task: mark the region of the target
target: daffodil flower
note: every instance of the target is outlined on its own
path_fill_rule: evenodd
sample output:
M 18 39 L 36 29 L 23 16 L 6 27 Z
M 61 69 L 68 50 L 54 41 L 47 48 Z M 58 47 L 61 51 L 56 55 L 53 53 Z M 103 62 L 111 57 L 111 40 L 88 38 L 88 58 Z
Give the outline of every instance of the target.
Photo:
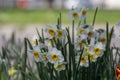
M 105 32 L 101 34 L 100 35 L 98 40 L 100 40 L 98 41 L 104 44 L 106 44 L 107 39 L 106 32 Z
M 86 47 L 84 52 L 90 59 L 90 61 L 95 62 L 96 62 L 97 58 L 94 56 L 96 56 L 92 49 L 90 49 L 94 47 L 90 45 L 91 46 Z
M 69 16 L 72 21 L 78 19 L 80 14 L 80 10 L 76 8 L 77 9 L 73 9 L 68 12 L 68 14 Z
M 87 17 L 87 8 L 82 8 L 81 12 L 80 13 L 80 18 L 81 20 L 85 20 Z
M 87 34 L 86 34 L 88 38 L 91 38 L 95 36 L 95 34 L 93 30 L 95 28 L 93 26 L 85 24 L 87 25 L 84 26 L 88 26 L 86 29 Z
M 80 60 L 80 55 L 75 56 L 76 63 L 80 63 L 80 66 L 87 67 L 89 66 L 88 57 L 87 55 L 83 54 Z
M 64 30 L 59 30 L 61 29 L 57 30 L 56 38 L 57 37 L 59 39 L 64 39 L 65 37 L 66 35 L 67 37 L 67 32 Z
M 62 62 L 58 62 L 60 63 L 55 63 L 54 66 L 55 70 L 59 71 L 64 70 L 65 70 L 65 64 Z
M 105 49 L 102 43 L 99 42 L 95 44 L 93 50 L 96 58 L 99 57 L 101 57 L 103 54 Z
M 51 40 L 47 39 L 45 41 L 45 45 L 49 46 L 48 47 L 52 46 Z
M 39 42 L 39 37 L 36 35 L 34 35 L 34 37 L 32 39 L 33 46 L 37 46 Z
M 35 46 L 32 51 L 33 55 L 34 58 L 36 62 L 42 61 L 41 60 L 41 52 L 39 46 Z
M 88 38 L 90 38 L 94 37 L 95 34 L 93 30 L 88 30 L 87 33 Z
M 93 30 L 93 26 L 85 24 L 81 24 L 80 26 L 76 28 L 77 32 L 77 36 L 81 36 L 83 34 L 87 35 L 92 36 L 92 33 L 88 33 Z
M 48 56 L 47 56 L 50 63 L 52 63 L 63 62 L 64 60 L 64 58 L 60 50 L 55 49 L 57 48 L 53 48 L 48 52 Z
M 77 36 L 81 36 L 81 35 L 86 33 L 86 30 L 83 28 L 79 28 L 81 27 L 77 28 Z
M 101 29 L 100 29 L 96 31 L 100 34 L 97 36 L 97 40 L 103 44 L 106 45 L 107 39 L 106 31 Z M 108 37 L 109 39 L 111 35 L 111 39 L 114 39 L 116 36 L 113 29 L 112 36 L 111 33 L 112 28 L 110 28 L 108 32 Z
M 55 37 L 57 30 L 57 26 L 55 25 L 49 25 L 51 26 L 46 26 L 45 32 L 47 33 L 47 38 L 49 39 L 53 39 L 51 38 Z
M 83 47 L 87 45 L 87 40 L 86 42 L 87 38 L 85 36 L 81 36 L 77 38 L 76 39 L 76 40 L 74 44 L 75 46 L 75 48 L 77 51 L 80 50 L 80 47 Z

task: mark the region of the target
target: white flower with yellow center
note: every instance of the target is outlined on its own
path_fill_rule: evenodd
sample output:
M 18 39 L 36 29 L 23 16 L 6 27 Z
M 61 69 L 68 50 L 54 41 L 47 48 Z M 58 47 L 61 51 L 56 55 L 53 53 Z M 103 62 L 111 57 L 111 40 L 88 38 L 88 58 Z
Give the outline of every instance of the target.
M 107 39 L 106 34 L 107 33 L 102 33 L 104 34 L 101 34 L 99 38 L 99 42 L 104 43 L 102 44 L 106 44 Z
M 32 42 L 33 46 L 37 46 L 39 42 L 39 37 L 36 35 L 35 34 L 32 40 Z
M 35 46 L 32 51 L 33 55 L 34 58 L 36 62 L 42 61 L 41 60 L 41 52 L 39 46 Z
M 63 62 L 64 60 L 64 58 L 60 50 L 55 49 L 57 48 L 53 48 L 48 52 L 48 56 L 47 56 L 50 63 L 52 63 Z
M 101 33 L 98 40 L 100 41 L 98 42 L 103 42 L 101 43 L 106 44 L 107 40 L 107 38 L 106 31 L 102 32 L 104 33 Z M 109 29 L 108 34 L 108 38 L 110 38 L 110 35 L 112 40 L 113 39 L 116 37 L 114 32 L 113 32 L 111 36 L 111 31 L 113 29 Z
M 67 36 L 67 32 L 64 30 L 59 30 L 61 29 L 57 30 L 57 32 L 56 36 L 58 39 L 62 39 L 66 37 L 64 36 Z
M 89 47 L 85 48 L 85 53 L 88 57 L 89 55 L 90 61 L 96 62 L 95 61 L 98 59 L 94 56 L 96 56 L 94 52 L 93 51 L 93 46 L 87 46 Z
M 80 18 L 81 20 L 85 20 L 87 16 L 87 8 L 82 8 L 81 12 L 80 13 Z
M 81 36 L 81 35 L 86 33 L 86 29 L 84 28 L 85 24 L 81 24 L 80 26 L 76 28 L 77 33 L 76 31 L 77 35 L 77 36 Z
M 50 39 L 46 39 L 45 41 L 45 45 L 47 45 L 49 47 L 53 46 L 52 45 L 52 43 Z
M 72 21 L 78 19 L 79 18 L 80 10 L 79 10 L 76 8 L 77 9 L 73 9 L 68 12 L 68 14 L 69 16 Z
M 92 31 L 93 30 L 93 26 L 85 24 L 81 24 L 80 26 L 76 28 L 77 32 L 77 36 L 81 36 L 83 34 L 87 35 L 89 31 Z M 91 33 L 88 34 L 91 35 Z
M 56 25 L 52 25 L 50 26 L 46 26 L 45 32 L 47 33 L 47 38 L 49 39 L 53 39 L 51 38 L 55 37 L 57 29 L 57 26 Z
M 89 30 L 88 32 L 87 30 L 87 34 L 88 38 L 91 38 L 95 36 L 93 35 L 95 35 L 93 30 Z
M 95 53 L 95 58 L 100 57 L 103 55 L 105 49 L 102 43 L 98 42 L 99 43 L 96 43 L 93 49 L 94 55 Z
M 87 55 L 83 53 L 83 54 L 80 60 L 80 56 L 78 54 L 75 58 L 76 62 L 77 63 L 79 64 L 80 62 L 80 66 L 87 67 L 89 66 L 88 57 Z
M 86 30 L 88 38 L 91 38 L 95 36 L 94 31 L 93 32 L 94 27 L 90 25 L 86 25 L 88 24 L 84 25 L 86 26 Z
M 59 71 L 64 70 L 65 70 L 65 64 L 62 62 L 58 62 L 60 63 L 55 63 L 54 66 L 55 70 Z
M 86 30 L 83 28 L 79 28 L 81 27 L 77 28 L 77 36 L 81 36 L 82 34 L 86 33 Z
M 107 33 L 104 29 L 100 34 L 99 32 L 98 41 L 104 44 L 106 44 L 107 40 L 107 36 L 106 33 Z M 110 28 L 108 32 L 108 38 L 110 39 L 111 36 L 111 39 L 114 39 L 116 36 L 113 29 L 112 35 L 111 32 L 112 28 Z
M 81 49 L 79 48 L 86 46 L 87 42 L 86 40 L 88 39 L 86 37 L 82 35 L 83 36 L 78 37 L 75 42 L 75 48 L 77 51 Z

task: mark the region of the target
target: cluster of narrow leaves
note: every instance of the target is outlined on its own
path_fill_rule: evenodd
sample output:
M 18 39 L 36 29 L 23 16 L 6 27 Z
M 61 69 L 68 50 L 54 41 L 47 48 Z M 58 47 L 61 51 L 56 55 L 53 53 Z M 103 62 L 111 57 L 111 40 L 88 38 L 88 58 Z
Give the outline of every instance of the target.
M 37 33 L 37 35 L 33 37 L 32 43 L 28 38 L 25 38 L 24 41 L 24 45 L 22 45 L 23 43 L 17 42 L 15 40 L 14 35 L 13 35 L 10 40 L 8 45 L 7 43 L 6 46 L 2 48 L 1 52 L 0 63 L 0 80 L 10 80 L 8 79 L 15 80 L 45 80 L 62 80 L 74 80 L 115 80 L 116 78 L 115 73 L 115 69 L 119 64 L 120 58 L 118 57 L 119 55 L 119 48 L 114 47 L 111 47 L 111 42 L 112 40 L 115 36 L 113 26 L 110 30 L 108 23 L 106 23 L 106 29 L 94 29 L 94 25 L 98 7 L 96 8 L 93 20 L 92 25 L 90 25 L 86 23 L 87 13 L 87 9 L 85 8 L 76 8 L 78 9 L 73 9 L 69 11 L 69 15 L 71 20 L 72 20 L 72 28 L 69 27 L 64 29 L 62 27 L 61 13 L 59 18 L 58 19 L 58 23 L 55 25 L 49 25 L 44 28 L 46 29 L 42 29 L 40 34 L 38 29 L 36 29 Z M 75 22 L 76 20 L 80 20 L 78 26 L 75 27 Z M 31 55 L 31 53 L 33 58 L 29 60 L 29 55 Z

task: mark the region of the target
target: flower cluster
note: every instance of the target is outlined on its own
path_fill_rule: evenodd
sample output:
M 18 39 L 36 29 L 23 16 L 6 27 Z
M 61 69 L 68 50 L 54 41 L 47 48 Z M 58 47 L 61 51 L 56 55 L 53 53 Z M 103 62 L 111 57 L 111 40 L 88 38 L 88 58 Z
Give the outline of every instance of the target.
M 85 20 L 87 17 L 87 11 L 88 9 L 84 7 L 85 8 L 78 9 L 80 8 L 76 8 L 69 11 L 69 13 L 68 13 L 71 20 L 76 20 L 80 18 L 81 20 Z
M 64 58 L 61 52 L 61 51 L 56 48 L 54 48 L 54 47 L 48 50 L 46 47 L 46 50 L 43 50 L 43 49 L 39 47 L 39 43 L 38 45 L 34 46 L 33 51 L 32 49 L 33 56 L 36 62 L 43 62 L 45 65 L 46 66 L 48 62 L 54 65 L 54 68 L 59 71 L 60 70 L 64 70 L 65 68 L 64 62 Z
M 0 79 L 4 80 L 8 80 L 10 77 L 10 80 L 62 80 L 74 80 L 98 80 L 96 79 L 105 80 L 115 80 L 115 79 L 119 80 L 120 78 L 120 66 L 119 68 L 120 62 L 120 56 L 119 58 L 120 52 L 119 54 L 120 49 L 114 45 L 114 40 L 111 46 L 111 41 L 116 38 L 116 36 L 114 32 L 114 28 L 117 28 L 120 32 L 120 22 L 119 22 L 115 25 L 116 27 L 109 28 L 109 24 L 107 22 L 106 25 L 106 29 L 96 29 L 94 25 L 95 23 L 95 19 L 97 11 L 98 8 L 96 8 L 92 24 L 88 24 L 86 18 L 88 17 L 87 8 L 74 8 L 76 9 L 71 9 L 68 13 L 72 23 L 72 27 L 62 27 L 62 19 L 63 19 L 61 14 L 60 12 L 60 16 L 57 20 L 58 23 L 53 25 L 47 25 L 43 30 L 42 28 L 40 32 L 38 31 L 40 30 L 36 29 L 37 33 L 37 35 L 33 36 L 32 40 L 30 42 L 28 38 L 24 38 L 24 46 L 22 46 L 20 42 L 15 41 L 14 36 L 13 34 L 10 39 L 10 44 L 7 42 L 5 47 L 3 47 L 0 56 L 0 69 L 1 73 L 0 74 L 2 78 L 0 78 Z M 34 63 L 31 61 L 31 57 L 29 60 L 29 54 L 27 53 L 31 53 L 32 57 L 32 60 L 33 58 L 36 65 L 35 67 Z M 11 53 L 15 53 L 12 56 Z M 75 24 L 78 23 L 77 25 Z
M 89 66 L 89 62 L 96 62 L 98 58 L 102 57 L 105 51 L 107 42 L 107 39 L 111 38 L 115 36 L 113 32 L 111 35 L 112 29 L 111 29 L 108 31 L 103 29 L 99 29 L 95 30 L 93 25 L 86 24 L 86 22 L 84 22 L 86 20 L 87 16 L 87 8 L 79 8 L 81 9 L 76 8 L 69 11 L 69 16 L 72 21 L 79 19 L 81 20 L 81 22 L 83 21 L 83 23 L 80 23 L 76 28 L 76 30 L 75 32 L 74 29 L 74 27 L 72 29 L 72 33 L 70 33 L 68 28 L 64 29 L 61 28 L 61 25 L 48 25 L 46 26 L 44 32 L 45 30 L 45 34 L 42 38 L 40 35 L 34 37 L 32 42 L 33 44 L 33 51 L 32 49 L 33 56 L 36 62 L 41 62 L 45 64 L 45 66 L 49 63 L 53 64 L 55 69 L 59 71 L 64 70 L 65 70 L 66 66 L 64 65 L 71 65 L 70 61 L 73 60 L 75 64 L 80 66 L 87 67 Z M 74 60 L 70 57 L 75 57 Z M 74 32 L 77 34 L 75 35 L 74 36 Z M 74 26 L 74 24 L 72 25 Z M 74 41 L 71 41 L 72 40 Z
M 40 41 L 38 36 L 34 36 L 32 41 L 34 48 L 33 46 L 33 50 L 30 51 L 33 53 L 33 56 L 36 62 L 43 62 L 46 66 L 48 62 L 54 65 L 54 68 L 59 71 L 62 70 L 66 69 L 65 68 L 65 64 L 66 64 L 64 60 L 63 54 L 62 54 L 61 50 L 60 50 L 55 47 L 55 43 L 53 43 L 59 40 L 62 44 L 63 42 L 63 41 L 67 35 L 67 34 L 66 30 L 59 28 L 55 25 L 50 25 L 52 26 L 46 26 L 45 31 L 47 36 L 46 37 L 44 42 L 43 43 L 41 42 Z
M 107 38 L 105 34 L 102 38 L 102 36 L 104 33 L 106 34 L 105 32 L 103 33 L 99 33 L 100 30 L 95 31 L 93 30 L 93 26 L 92 26 L 85 24 L 81 24 L 77 29 L 77 36 L 76 40 L 74 44 L 76 52 L 76 61 L 77 63 L 80 62 L 80 65 L 83 66 L 88 67 L 89 65 L 89 60 L 93 62 L 94 62 L 98 59 L 97 58 L 102 56 L 105 50 L 105 44 L 106 46 L 105 42 L 107 39 Z M 83 49 L 84 47 L 84 50 L 81 58 L 80 60 L 81 49 Z

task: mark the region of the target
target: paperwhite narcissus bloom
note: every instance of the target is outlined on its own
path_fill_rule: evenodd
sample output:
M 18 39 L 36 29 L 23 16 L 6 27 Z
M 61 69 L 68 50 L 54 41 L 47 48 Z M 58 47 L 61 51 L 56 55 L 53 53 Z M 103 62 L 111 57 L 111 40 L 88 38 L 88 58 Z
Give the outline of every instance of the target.
M 65 64 L 62 63 L 64 62 L 59 62 L 61 63 L 56 63 L 54 64 L 54 68 L 58 71 L 65 70 Z
M 57 29 L 57 26 L 55 25 L 49 25 L 51 26 L 46 26 L 45 31 L 47 34 L 47 38 L 49 39 L 53 39 L 51 38 L 55 37 Z
M 75 42 L 75 48 L 77 51 L 80 50 L 80 47 L 84 47 L 87 43 L 86 39 L 87 39 L 85 36 L 81 36 L 77 38 Z
M 80 18 L 81 20 L 85 20 L 87 16 L 87 8 L 82 8 L 81 12 L 80 13 Z
M 50 63 L 54 63 L 63 62 L 64 60 L 64 58 L 60 50 L 55 49 L 57 48 L 53 48 L 48 52 L 48 56 L 47 56 Z
M 85 24 L 81 24 L 80 26 L 76 28 L 77 32 L 77 36 L 81 36 L 83 34 L 88 35 L 89 34 L 89 36 L 92 36 L 90 32 L 90 35 L 89 32 L 93 30 L 95 28 L 93 26 Z
M 37 46 L 39 42 L 39 37 L 36 35 L 35 34 L 32 40 L 33 46 Z
M 85 49 L 85 53 L 90 59 L 90 61 L 94 62 L 98 59 L 94 56 L 96 56 L 94 52 L 93 51 L 92 49 L 91 51 L 92 46 L 87 46 Z
M 102 33 L 101 33 L 99 37 L 98 41 L 104 44 L 106 44 L 107 39 L 106 32 Z
M 57 32 L 56 36 L 58 39 L 62 39 L 66 37 L 64 36 L 67 36 L 67 34 L 66 30 L 59 30 L 61 29 L 57 30 Z
M 107 37 L 106 33 L 107 33 L 105 30 L 98 30 L 99 35 L 97 36 L 97 40 L 105 45 L 107 41 Z M 111 36 L 111 39 L 114 39 L 116 36 L 113 29 L 112 35 L 111 32 L 112 28 L 110 28 L 108 32 L 108 36 L 109 40 Z
M 99 57 L 101 57 L 103 54 L 105 49 L 102 43 L 99 42 L 95 44 L 93 50 L 96 58 Z
M 78 55 L 75 57 L 76 63 L 80 63 L 80 66 L 87 67 L 89 66 L 88 57 L 88 56 L 83 53 L 83 54 L 80 61 L 80 56 Z
M 77 9 L 73 9 L 68 12 L 68 14 L 69 16 L 72 21 L 78 19 L 80 14 L 80 10 L 76 8 Z
M 36 62 L 42 61 L 41 60 L 41 52 L 39 46 L 35 46 L 32 51 L 33 55 L 34 58 Z
M 87 33 L 88 38 L 91 38 L 95 36 L 93 35 L 95 35 L 93 30 L 88 30 Z
M 51 40 L 47 39 L 45 41 L 45 45 L 49 46 L 48 47 L 52 46 L 52 44 Z
M 94 34 L 95 36 L 93 29 L 95 28 L 93 26 L 85 24 L 84 27 L 86 30 L 87 34 L 86 34 L 88 38 L 90 38 L 94 37 Z
M 77 36 L 81 36 L 81 35 L 86 33 L 86 30 L 84 28 L 78 27 L 77 30 Z

